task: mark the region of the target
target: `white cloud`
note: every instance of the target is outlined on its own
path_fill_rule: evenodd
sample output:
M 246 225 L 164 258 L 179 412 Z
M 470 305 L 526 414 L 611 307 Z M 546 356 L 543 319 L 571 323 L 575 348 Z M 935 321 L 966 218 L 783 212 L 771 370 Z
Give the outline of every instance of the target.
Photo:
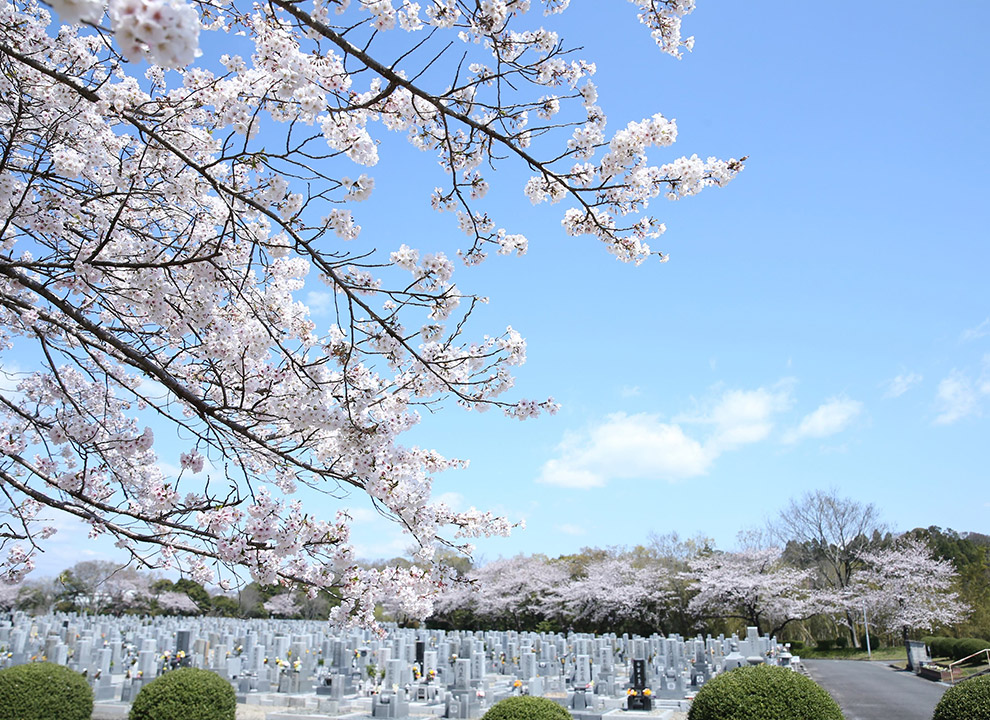
M 342 508 L 351 518 L 351 542 L 356 557 L 368 560 L 387 559 L 407 554 L 413 542 L 409 534 L 404 532 L 399 524 L 385 517 L 374 508 L 364 507 Z
M 325 291 L 309 291 L 306 296 L 306 305 L 309 307 L 311 314 L 318 315 L 328 313 L 333 307 L 333 294 Z
M 572 488 L 586 488 L 603 486 L 611 479 L 646 480 L 677 480 L 704 474 L 710 465 L 711 459 L 700 442 L 687 436 L 680 426 L 661 422 L 658 415 L 642 413 L 633 415 L 618 413 L 607 417 L 605 421 L 585 432 L 567 436 L 557 449 L 558 456 L 544 463 L 538 482 Z
M 544 464 L 537 482 L 564 487 L 584 489 L 605 486 L 607 477 L 595 471 L 577 467 L 581 463 L 586 461 L 587 457 L 582 458 L 550 459 Z
M 789 409 L 792 404 L 791 389 L 792 381 L 782 381 L 773 389 L 760 388 L 752 391 L 732 390 L 725 392 L 704 420 L 714 425 L 714 431 L 706 444 L 712 452 L 719 454 L 725 451 L 764 440 L 769 436 L 774 426 L 774 416 Z
M 968 376 L 954 369 L 950 374 L 939 383 L 937 390 L 935 402 L 938 413 L 934 421 L 935 424 L 944 425 L 951 424 L 965 417 L 972 415 L 979 415 L 981 411 L 978 392 Z
M 772 434 L 775 417 L 791 407 L 793 379 L 785 379 L 770 388 L 723 391 L 695 411 L 674 417 L 670 422 L 662 422 L 659 415 L 643 413 L 632 415 L 621 413 L 608 416 L 603 422 L 583 432 L 568 434 L 558 447 L 555 456 L 544 463 L 537 482 L 565 487 L 585 489 L 604 486 L 611 480 L 673 481 L 704 475 L 721 453 L 764 440 Z M 698 433 L 688 433 L 684 426 L 701 426 Z
M 555 529 L 561 533 L 573 536 L 580 536 L 586 534 L 586 530 L 584 527 L 572 524 L 563 524 L 555 526 Z
M 465 503 L 465 497 L 460 493 L 451 491 L 451 492 L 440 493 L 432 497 L 430 501 L 437 503 L 443 503 L 456 512 L 464 509 Z
M 397 533 L 379 536 L 368 542 L 353 542 L 354 556 L 366 560 L 383 560 L 408 555 L 411 547 L 411 542 L 408 536 Z
M 982 364 L 982 370 L 981 375 L 978 381 L 978 388 L 981 393 L 985 395 L 990 395 L 990 353 L 983 355 Z
M 794 383 L 792 379 L 784 379 L 771 388 L 759 388 L 755 390 L 727 390 L 699 410 L 677 416 L 672 420 L 676 423 L 709 425 L 713 429 L 705 442 L 706 449 L 713 458 L 723 452 L 767 439 L 773 429 L 775 416 L 789 409 L 793 403 L 791 390 Z
M 846 429 L 853 420 L 862 413 L 863 406 L 861 402 L 841 397 L 837 397 L 828 400 L 814 411 L 804 417 L 798 427 L 787 432 L 783 438 L 785 443 L 795 443 L 806 438 L 822 438 L 834 435 Z
M 122 565 L 128 563 L 129 557 L 126 552 L 115 547 L 113 538 L 108 534 L 102 534 L 95 538 L 89 536 L 90 526 L 74 515 L 54 508 L 44 508 L 39 515 L 39 524 L 56 528 L 57 532 L 50 538 L 40 543 L 44 552 L 35 555 L 36 567 L 31 577 L 53 577 L 80 561 L 94 559 L 115 561 Z
M 975 327 L 964 330 L 961 337 L 965 341 L 979 339 L 990 335 L 990 317 L 989 317 Z
M 885 398 L 898 398 L 923 380 L 923 376 L 917 373 L 912 373 L 900 374 L 882 384 L 887 388 L 884 394 Z
M 164 401 L 174 399 L 174 396 L 168 388 L 158 381 L 141 375 L 137 389 L 137 393 L 146 398 L 152 401 Z
M 624 398 L 637 397 L 641 395 L 643 390 L 638 386 L 631 386 L 625 385 L 620 388 L 620 396 Z
M 341 510 L 350 517 L 354 526 L 361 525 L 366 525 L 374 523 L 384 523 L 391 522 L 384 518 L 376 509 L 360 507 L 356 508 L 345 507 Z

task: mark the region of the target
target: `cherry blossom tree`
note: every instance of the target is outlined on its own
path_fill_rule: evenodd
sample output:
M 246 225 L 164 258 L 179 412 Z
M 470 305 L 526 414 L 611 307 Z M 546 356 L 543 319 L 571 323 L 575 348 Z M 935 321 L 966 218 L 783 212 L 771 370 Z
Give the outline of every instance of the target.
M 487 625 L 517 630 L 535 627 L 538 621 L 554 619 L 560 609 L 560 593 L 570 580 L 570 574 L 565 563 L 550 561 L 544 555 L 520 555 L 494 561 L 470 571 L 465 580 L 452 583 L 436 602 L 437 612 L 448 613 L 458 609 L 470 609 L 474 616 L 481 618 Z
M 693 578 L 685 574 L 689 567 L 690 560 L 699 556 L 713 552 L 716 544 L 713 539 L 700 534 L 694 537 L 682 538 L 675 532 L 665 534 L 651 533 L 644 551 L 648 553 L 651 561 L 666 578 L 665 588 L 667 593 L 663 622 L 665 631 L 689 634 L 693 628 L 694 620 L 688 612 L 688 607 L 693 593 L 691 589 Z
M 12 610 L 18 603 L 19 594 L 21 589 L 21 584 L 0 583 L 0 610 L 7 611 Z
M 552 399 L 511 399 L 512 368 L 525 362 L 526 343 L 513 328 L 482 334 L 469 320 L 482 298 L 461 292 L 453 280 L 454 262 L 443 252 L 388 243 L 379 254 L 359 244 L 358 205 L 376 190 L 372 169 L 386 133 L 397 133 L 438 162 L 444 178 L 427 202 L 452 215 L 466 238 L 459 256 L 465 265 L 526 250 L 527 239 L 490 216 L 483 203 L 493 168 L 516 165 L 529 171 L 524 191 L 532 203 L 566 203 L 561 222 L 568 235 L 593 237 L 623 262 L 666 257 L 647 244 L 666 230 L 648 207 L 658 197 L 677 199 L 732 180 L 742 161 L 684 157 L 650 165 L 646 151 L 674 143 L 677 124 L 659 114 L 606 134 L 590 61 L 577 58 L 550 25 L 569 1 L 352 0 L 108 0 L 0 0 L 0 361 L 15 389 L 0 390 L 0 512 L 4 513 L 0 575 L 16 581 L 33 567 L 36 550 L 56 531 L 44 508 L 59 508 L 114 539 L 140 566 L 176 569 L 200 583 L 232 584 L 243 570 L 256 582 L 333 589 L 341 603 L 330 612 L 334 622 L 372 623 L 375 603 L 391 596 L 411 615 L 426 615 L 445 574 L 432 557 L 439 545 L 470 552 L 470 537 L 508 533 L 511 523 L 484 511 L 457 512 L 430 498 L 433 476 L 464 463 L 401 441 L 422 408 L 453 404 L 477 411 L 494 408 L 521 419 L 556 410 Z M 367 498 L 408 532 L 417 548 L 416 563 L 406 568 L 362 568 L 353 560 L 347 513 L 323 517 L 307 512 L 294 494 L 301 485 L 337 499 L 351 492 Z M 632 0 L 639 18 L 663 52 L 678 56 L 694 42 L 680 33 L 695 0 Z M 319 327 L 298 297 L 309 273 L 325 284 L 333 299 L 334 322 Z
M 266 611 L 271 615 L 279 617 L 293 617 L 299 614 L 301 607 L 291 592 L 276 595 L 268 600 L 263 605 Z
M 690 560 L 687 576 L 694 580 L 693 589 L 697 592 L 689 603 L 688 612 L 699 618 L 736 618 L 758 628 L 761 633 L 776 634 L 791 622 L 807 619 L 831 608 L 831 593 L 815 590 L 812 585 L 813 570 L 799 569 L 783 563 L 779 547 L 728 553 L 717 552 Z
M 865 567 L 857 573 L 845 597 L 850 614 L 862 613 L 866 608 L 870 623 L 880 631 L 893 635 L 900 632 L 906 644 L 911 631 L 956 624 L 965 620 L 970 610 L 953 588 L 957 579 L 956 569 L 950 561 L 936 558 L 928 546 L 922 541 L 911 538 L 902 538 L 892 546 L 860 554 Z
M 57 596 L 56 580 L 52 578 L 32 576 L 18 585 L 17 602 L 17 609 L 29 612 L 36 615 L 46 614 L 51 612 Z M 5 587 L 11 587 L 4 583 Z
M 56 581 L 57 597 L 61 610 L 82 611 L 96 614 L 107 613 L 120 614 L 129 610 L 142 607 L 146 604 L 150 593 L 150 579 L 135 568 L 110 561 L 92 560 L 77 563 L 62 573 Z
M 817 568 L 815 583 L 841 596 L 853 583 L 858 569 L 862 566 L 861 553 L 878 547 L 884 540 L 887 527 L 881 520 L 879 510 L 872 504 L 864 504 L 852 499 L 840 497 L 835 489 L 810 491 L 798 499 L 792 499 L 768 528 L 769 532 L 787 545 L 787 557 L 798 566 Z M 855 613 L 848 612 L 840 623 L 848 628 L 853 647 L 860 643 L 856 633 Z
M 158 594 L 156 598 L 158 605 L 166 614 L 183 615 L 195 615 L 201 613 L 198 605 L 185 593 L 174 591 L 165 591 Z
M 600 632 L 611 632 L 624 626 L 634 625 L 640 629 L 657 628 L 663 616 L 666 602 L 673 596 L 668 587 L 669 578 L 658 565 L 636 566 L 627 554 L 592 559 L 579 576 L 563 584 L 557 591 L 562 614 L 577 625 L 590 626 Z

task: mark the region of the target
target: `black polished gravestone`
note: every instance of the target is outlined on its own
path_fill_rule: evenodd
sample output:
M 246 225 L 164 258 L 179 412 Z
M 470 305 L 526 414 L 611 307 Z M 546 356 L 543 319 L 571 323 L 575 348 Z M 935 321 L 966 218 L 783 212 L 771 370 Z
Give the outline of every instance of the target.
M 646 661 L 642 659 L 636 659 L 632 661 L 632 671 L 630 679 L 630 683 L 631 687 L 627 689 L 627 710 L 652 711 L 652 690 L 647 686 L 646 677 Z
M 176 631 L 176 652 L 174 657 L 173 666 L 191 667 L 191 631 L 186 629 Z

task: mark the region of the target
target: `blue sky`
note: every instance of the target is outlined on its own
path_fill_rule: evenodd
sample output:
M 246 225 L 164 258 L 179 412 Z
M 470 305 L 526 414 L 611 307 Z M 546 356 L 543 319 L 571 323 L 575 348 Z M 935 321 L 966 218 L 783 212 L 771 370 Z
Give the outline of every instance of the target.
M 951 4 L 935 12 L 925 3 L 861 3 L 853 14 L 810 3 L 705 3 L 684 22 L 697 47 L 680 62 L 663 57 L 620 16 L 605 22 L 597 4 L 574 3 L 575 38 L 599 64 L 600 98 L 614 128 L 658 111 L 679 121 L 678 154 L 750 156 L 746 171 L 727 188 L 657 208 L 669 232 L 655 244 L 671 255 L 670 264 L 629 267 L 613 261 L 588 242 L 563 237 L 549 208 L 512 207 L 532 242 L 529 256 L 498 263 L 484 283 L 495 311 L 529 338 L 529 363 L 520 371 L 519 388 L 525 395 L 552 394 L 564 407 L 558 416 L 518 425 L 496 417 L 438 418 L 421 429 L 441 450 L 472 458 L 471 468 L 439 483 L 469 503 L 525 517 L 528 526 L 510 539 L 478 543 L 486 558 L 520 552 L 564 553 L 589 545 L 635 544 L 652 532 L 705 533 L 729 548 L 739 530 L 774 516 L 790 497 L 828 486 L 853 499 L 877 504 L 895 530 L 931 524 L 985 532 L 990 509 L 987 496 L 990 321 L 988 298 L 988 90 L 990 6 L 975 2 Z
M 567 238 L 559 226 L 562 206 L 531 207 L 521 191 L 526 174 L 506 164 L 493 175 L 489 207 L 507 229 L 530 237 L 530 252 L 522 258 L 493 258 L 478 268 L 457 268 L 458 286 L 492 298 L 473 320 L 476 336 L 514 326 L 529 342 L 529 362 L 517 372 L 518 397 L 553 397 L 564 406 L 558 415 L 522 423 L 494 414 L 465 413 L 454 407 L 424 419 L 408 440 L 472 461 L 470 468 L 438 477 L 435 489 L 456 505 L 496 510 L 527 523 L 511 537 L 478 542 L 478 556 L 488 560 L 521 552 L 557 555 L 588 546 L 633 545 L 652 533 L 706 534 L 728 549 L 738 532 L 774 516 L 790 497 L 828 486 L 857 501 L 875 503 L 894 530 L 933 525 L 986 532 L 990 509 L 987 470 L 990 465 L 990 307 L 988 285 L 990 58 L 990 5 L 975 0 L 934 7 L 930 3 L 874 0 L 844 12 L 822 4 L 701 2 L 683 29 L 696 37 L 695 50 L 679 61 L 660 54 L 635 20 L 633 4 L 574 1 L 564 38 L 598 63 L 599 98 L 614 130 L 659 111 L 679 122 L 677 145 L 650 158 L 659 164 L 681 155 L 749 156 L 746 170 L 726 188 L 653 208 L 669 230 L 654 246 L 670 254 L 669 264 L 622 265 L 589 239 Z M 352 249 L 412 247 L 453 250 L 461 239 L 452 218 L 429 210 L 429 158 L 386 139 L 372 201 L 354 211 L 364 231 Z M 355 541 L 369 558 L 401 554 L 406 539 L 354 497 Z M 78 560 L 78 531 L 66 528 L 39 569 L 55 571 Z M 408 183 L 413 161 L 424 178 L 421 186 Z M 314 319 L 329 323 L 315 294 Z

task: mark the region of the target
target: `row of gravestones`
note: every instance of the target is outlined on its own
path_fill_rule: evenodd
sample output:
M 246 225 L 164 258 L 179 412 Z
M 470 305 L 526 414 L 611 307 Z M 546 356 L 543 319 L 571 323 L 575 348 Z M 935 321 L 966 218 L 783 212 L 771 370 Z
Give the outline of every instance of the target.
M 61 615 L 34 617 L 16 613 L 0 623 L 0 667 L 41 660 L 59 663 L 88 675 L 98 701 L 131 700 L 141 686 L 164 671 L 182 665 L 209 669 L 229 679 L 243 699 L 266 693 L 310 694 L 340 708 L 357 703 L 376 718 L 405 718 L 411 702 L 432 705 L 439 715 L 456 718 L 477 717 L 486 705 L 512 694 L 547 695 L 565 702 L 575 714 L 593 714 L 608 707 L 641 705 L 644 698 L 680 698 L 721 670 L 748 662 L 763 662 L 784 655 L 773 638 L 759 637 L 752 627 L 744 638 L 696 638 L 502 632 L 466 632 L 392 628 L 384 639 L 362 630 L 333 631 L 324 622 L 253 620 L 222 618 L 150 618 Z

